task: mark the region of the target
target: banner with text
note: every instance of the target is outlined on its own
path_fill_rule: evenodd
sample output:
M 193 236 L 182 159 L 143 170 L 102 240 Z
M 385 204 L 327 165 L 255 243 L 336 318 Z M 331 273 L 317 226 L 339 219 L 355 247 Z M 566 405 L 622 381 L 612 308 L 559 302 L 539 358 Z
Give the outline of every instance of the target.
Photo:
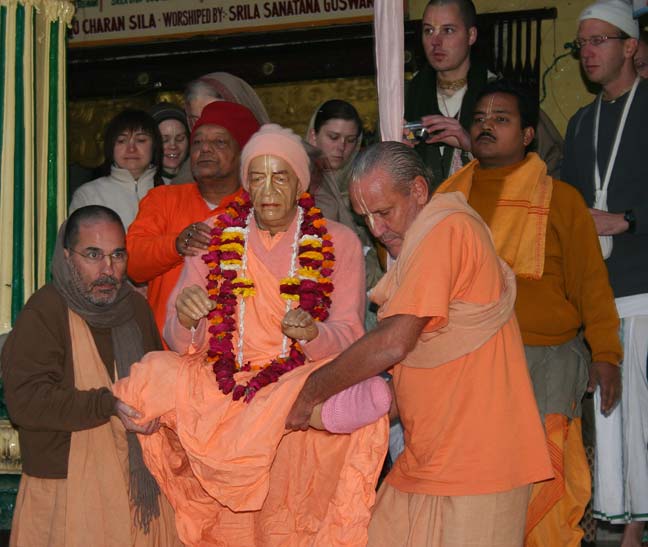
M 76 0 L 76 15 L 73 21 L 69 44 L 73 46 L 86 46 L 113 43 L 198 36 L 197 35 L 269 30 L 284 28 L 316 26 L 372 20 L 374 0 L 276 0 L 272 1 L 258 0 L 99 0 Z

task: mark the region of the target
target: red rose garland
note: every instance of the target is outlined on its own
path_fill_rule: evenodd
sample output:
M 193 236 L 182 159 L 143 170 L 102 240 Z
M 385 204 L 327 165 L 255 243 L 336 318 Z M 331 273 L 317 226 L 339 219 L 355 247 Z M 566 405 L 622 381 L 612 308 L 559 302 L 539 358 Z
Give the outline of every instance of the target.
M 238 272 L 245 274 L 246 264 L 248 220 L 251 216 L 252 206 L 249 195 L 244 193 L 227 205 L 224 213 L 217 217 L 212 231 L 209 252 L 202 257 L 210 269 L 207 279 L 207 288 L 209 296 L 217 305 L 208 315 L 210 339 L 207 360 L 211 364 L 221 391 L 225 394 L 231 393 L 234 400 L 242 398 L 248 403 L 261 388 L 278 380 L 280 376 L 304 364 L 305 356 L 298 341 L 292 339 L 287 356 L 279 356 L 262 366 L 260 371 L 245 384 L 236 384 L 235 372 L 252 370 L 249 363 L 238 363 L 232 337 L 238 326 L 234 318 L 240 298 L 254 297 L 256 293 L 253 280 L 246 277 L 239 277 Z M 282 280 L 280 284 L 280 292 L 282 299 L 299 301 L 299 307 L 309 313 L 317 321 L 324 321 L 328 317 L 331 304 L 330 296 L 334 289 L 330 277 L 333 271 L 335 261 L 332 240 L 326 229 L 326 221 L 310 195 L 304 192 L 297 203 L 303 212 L 303 217 L 299 230 L 299 240 L 296 275 Z

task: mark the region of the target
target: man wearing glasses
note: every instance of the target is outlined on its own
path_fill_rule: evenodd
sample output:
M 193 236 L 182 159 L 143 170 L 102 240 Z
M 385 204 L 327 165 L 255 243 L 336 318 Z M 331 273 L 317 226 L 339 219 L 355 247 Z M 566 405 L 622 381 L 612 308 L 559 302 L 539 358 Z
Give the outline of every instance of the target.
M 562 178 L 579 189 L 585 198 L 595 223 L 616 301 L 624 344 L 623 391 L 620 405 L 608 416 L 595 412 L 597 468 L 594 480 L 594 509 L 596 517 L 614 522 L 633 521 L 626 527 L 622 547 L 639 547 L 648 509 L 648 384 L 647 371 L 648 339 L 648 162 L 645 155 L 648 150 L 648 133 L 644 127 L 648 116 L 648 81 L 640 81 L 632 61 L 637 49 L 639 28 L 630 4 L 621 0 L 599 0 L 581 13 L 576 43 L 584 76 L 592 83 L 601 87 L 596 99 L 573 116 L 567 130 Z
M 12 527 L 11 544 L 36 547 L 50 545 L 178 545 L 172 511 L 144 464 L 136 433 L 147 435 L 159 429 L 158 421 L 136 426 L 137 411 L 115 398 L 112 393 L 112 382 L 129 374 L 131 364 L 141 359 L 144 353 L 162 348 L 154 318 L 144 298 L 133 290 L 126 280 L 127 258 L 124 229 L 119 216 L 112 210 L 99 205 L 78 208 L 61 228 L 52 263 L 52 281 L 37 291 L 24 306 L 4 347 L 1 359 L 6 402 L 10 417 L 19 430 L 23 470 Z

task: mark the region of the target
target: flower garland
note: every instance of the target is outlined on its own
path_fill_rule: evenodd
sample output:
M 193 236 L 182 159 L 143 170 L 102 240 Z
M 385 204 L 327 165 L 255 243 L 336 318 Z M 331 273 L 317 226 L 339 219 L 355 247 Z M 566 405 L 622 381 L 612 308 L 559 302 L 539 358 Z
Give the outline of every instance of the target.
M 245 300 L 256 295 L 254 281 L 247 276 L 247 252 L 249 223 L 254 213 L 249 195 L 244 193 L 227 205 L 224 213 L 217 217 L 212 231 L 209 251 L 202 258 L 210 269 L 207 279 L 207 289 L 210 299 L 216 303 L 215 308 L 208 315 L 210 339 L 207 360 L 211 364 L 221 391 L 225 394 L 231 393 L 234 400 L 243 399 L 248 403 L 261 388 L 278 380 L 280 376 L 304 364 L 306 359 L 299 342 L 292 339 L 289 346 L 285 336 L 282 354 L 261 367 L 259 372 L 244 385 L 237 383 L 234 377 L 237 372 L 253 370 L 250 364 L 242 362 L 242 353 L 244 329 Z M 288 277 L 280 280 L 280 295 L 286 302 L 287 312 L 295 301 L 317 321 L 324 321 L 328 317 L 331 304 L 330 296 L 334 289 L 330 277 L 333 271 L 335 261 L 332 240 L 326 229 L 326 222 L 309 193 L 304 193 L 299 199 L 299 228 L 296 234 Z M 237 329 L 239 337 L 236 355 L 233 341 L 233 334 Z M 238 306 L 238 326 L 234 318 Z

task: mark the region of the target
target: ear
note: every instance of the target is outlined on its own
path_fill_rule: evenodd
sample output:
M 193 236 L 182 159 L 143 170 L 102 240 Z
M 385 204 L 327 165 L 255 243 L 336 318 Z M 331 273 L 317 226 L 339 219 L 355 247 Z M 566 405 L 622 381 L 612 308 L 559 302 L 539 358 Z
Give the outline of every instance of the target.
M 316 135 L 314 129 L 310 129 L 308 132 L 308 137 L 307 139 L 308 143 L 314 146 L 316 146 Z
M 624 57 L 627 59 L 632 59 L 636 53 L 638 48 L 638 40 L 634 38 L 629 38 L 624 41 Z
M 63 249 L 65 259 L 69 259 L 71 252 L 66 248 Z
M 523 142 L 525 147 L 530 146 L 528 145 L 532 143 L 535 136 L 535 131 L 533 127 L 529 126 L 523 130 Z
M 476 25 L 468 29 L 469 46 L 470 45 L 471 46 L 476 42 L 478 33 Z
M 415 197 L 417 204 L 421 205 L 425 205 L 428 201 L 429 195 L 429 190 L 427 182 L 424 177 L 418 175 L 414 180 L 410 188 L 410 191 Z

